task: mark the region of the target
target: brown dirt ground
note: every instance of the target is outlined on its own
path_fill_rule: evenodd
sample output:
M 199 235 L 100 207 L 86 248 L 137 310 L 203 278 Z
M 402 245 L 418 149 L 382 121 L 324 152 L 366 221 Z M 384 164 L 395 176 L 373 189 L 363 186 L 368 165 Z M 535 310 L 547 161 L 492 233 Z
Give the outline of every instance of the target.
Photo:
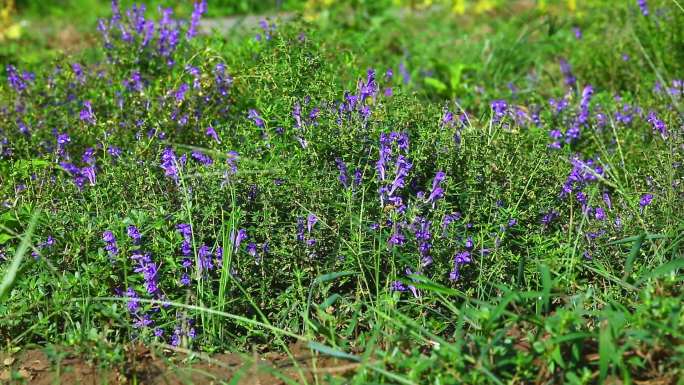
M 269 353 L 249 355 L 233 354 L 217 354 L 210 357 L 202 356 L 191 363 L 184 363 L 185 354 L 167 351 L 158 354 L 140 345 L 128 347 L 125 364 L 110 368 L 101 368 L 88 361 L 87 357 L 77 355 L 64 350 L 66 356 L 59 363 L 51 362 L 45 352 L 40 349 L 25 350 L 12 354 L 0 353 L 0 384 L 34 384 L 38 385 L 73 384 L 85 385 L 106 384 L 172 385 L 189 384 L 212 384 L 231 383 L 241 385 L 278 385 L 288 383 L 313 382 L 315 378 L 326 383 L 325 378 L 329 376 L 343 376 L 354 372 L 359 364 L 352 363 L 331 358 L 312 356 L 311 351 L 300 345 L 294 345 L 290 348 L 295 360 L 282 353 Z

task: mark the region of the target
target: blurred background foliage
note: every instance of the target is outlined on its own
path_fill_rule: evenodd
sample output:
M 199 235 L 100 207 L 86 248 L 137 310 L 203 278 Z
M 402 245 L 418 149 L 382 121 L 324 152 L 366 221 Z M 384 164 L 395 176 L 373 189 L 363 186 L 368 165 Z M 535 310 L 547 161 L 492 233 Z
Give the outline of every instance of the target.
M 504 15 L 511 12 L 517 13 L 528 11 L 551 15 L 572 15 L 581 19 L 584 9 L 594 9 L 598 6 L 610 6 L 611 2 L 594 0 L 372 0 L 208 0 L 208 18 L 238 18 L 249 15 L 255 15 L 259 17 L 273 16 L 284 13 L 300 15 L 308 22 L 328 24 L 334 19 L 333 24 L 345 19 L 358 23 L 358 19 L 368 19 L 381 15 L 417 14 L 437 9 L 446 16 L 473 18 L 491 15 Z M 110 13 L 110 0 L 0 0 L 0 64 L 15 63 L 33 64 L 55 59 L 62 55 L 80 51 L 92 45 L 98 39 L 94 32 L 97 19 Z M 192 0 L 119 0 L 123 8 L 136 3 L 145 3 L 150 15 L 159 7 L 170 7 L 178 17 L 185 17 L 192 12 Z M 357 29 L 363 29 L 364 25 L 356 25 Z

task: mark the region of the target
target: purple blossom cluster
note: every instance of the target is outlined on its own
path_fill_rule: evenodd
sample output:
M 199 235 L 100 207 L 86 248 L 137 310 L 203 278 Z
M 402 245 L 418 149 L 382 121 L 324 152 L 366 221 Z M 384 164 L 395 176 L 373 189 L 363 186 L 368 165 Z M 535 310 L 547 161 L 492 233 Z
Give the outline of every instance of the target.
M 145 17 L 146 9 L 145 5 L 134 5 L 122 15 L 118 0 L 112 0 L 112 15 L 109 20 L 99 19 L 98 24 L 98 30 L 101 35 L 104 47 L 111 51 L 120 45 L 141 55 L 153 58 L 159 57 L 169 66 L 173 66 L 175 62 L 173 55 L 180 44 L 181 30 L 184 23 L 173 18 L 173 12 L 171 8 L 159 8 L 160 19 L 156 22 Z M 194 8 L 185 36 L 189 40 L 196 36 L 200 18 L 206 11 L 206 0 L 194 3 Z M 109 60 L 113 60 L 115 56 L 111 55 Z
M 38 243 L 35 247 L 38 250 L 34 250 L 31 254 L 33 258 L 37 260 L 41 258 L 41 253 L 43 253 L 47 248 L 48 250 L 54 246 L 56 242 L 53 236 L 49 235 L 48 235 L 44 241 Z
M 344 96 L 344 100 L 337 105 L 337 112 L 338 116 L 337 120 L 338 124 L 342 124 L 342 122 L 358 116 L 365 125 L 370 118 L 372 113 L 372 106 L 376 105 L 377 100 L 380 95 L 380 87 L 376 80 L 376 73 L 374 69 L 368 69 L 365 81 L 362 79 L 357 82 L 357 88 L 355 93 L 345 92 Z M 385 92 L 384 96 L 391 96 L 393 92 Z M 387 80 L 391 80 L 391 75 Z
M 510 82 L 504 97 L 476 87 L 485 102 L 471 112 L 453 113 L 447 106 L 427 130 L 437 143 L 431 152 L 408 140 L 424 134 L 424 128 L 405 125 L 385 126 L 383 103 L 392 107 L 394 69 L 377 74 L 372 68 L 362 75 L 353 92 L 346 91 L 342 101 L 320 101 L 298 96 L 283 117 L 263 101 L 235 103 L 233 79 L 222 61 L 183 60 L 184 67 L 174 66 L 187 42 L 198 35 L 200 17 L 207 12 L 207 1 L 195 2 L 189 23 L 174 19 L 171 9 L 160 8 L 160 21 L 147 20 L 144 6 L 136 6 L 122 13 L 116 0 L 112 2 L 112 17 L 98 24 L 112 65 L 104 70 L 75 63 L 56 70 L 47 84 L 67 84 L 68 124 L 46 128 L 47 123 L 24 113 L 36 77 L 9 65 L 6 69 L 13 104 L 0 113 L 10 123 L 0 130 L 0 158 L 13 156 L 8 137 L 33 144 L 60 166 L 71 190 L 87 203 L 95 189 L 103 191 L 111 175 L 131 175 L 151 164 L 169 206 L 164 222 L 181 214 L 188 222 L 205 225 L 215 223 L 214 212 L 229 212 L 240 220 L 205 237 L 189 223 L 171 222 L 168 241 L 133 215 L 140 228 L 126 218 L 124 228 L 103 231 L 101 241 L 114 269 L 126 269 L 125 280 L 115 292 L 125 301 L 135 331 L 167 339 L 174 347 L 196 338 L 201 327 L 187 313 L 177 312 L 175 324 L 162 323 L 164 305 L 148 304 L 145 299 L 163 300 L 180 292 L 193 300 L 215 288 L 225 272 L 237 280 L 238 273 L 259 271 L 264 280 L 269 272 L 270 239 L 262 239 L 263 234 L 286 232 L 286 246 L 300 251 L 291 255 L 319 260 L 342 253 L 327 236 L 328 229 L 343 241 L 348 235 L 345 223 L 333 214 L 340 206 L 349 210 L 351 227 L 357 228 L 355 208 L 362 206 L 358 219 L 360 239 L 377 248 L 382 272 L 398 270 L 402 279 L 388 278 L 389 290 L 420 296 L 420 275 L 435 274 L 460 286 L 474 267 L 473 259 L 484 262 L 522 232 L 536 227 L 546 235 L 574 224 L 564 220 L 568 214 L 582 216 L 582 255 L 589 260 L 598 254 L 602 239 L 619 234 L 624 222 L 652 216 L 666 196 L 655 182 L 629 201 L 617 190 L 601 160 L 583 146 L 593 137 L 586 132 L 609 135 L 603 128 L 613 124 L 634 134 L 639 126 L 660 137 L 656 144 L 674 146 L 679 133 L 676 107 L 640 106 L 628 97 L 615 97 L 613 105 L 600 106 L 605 95 L 595 96 L 594 87 L 576 78 L 568 61 L 560 59 L 564 95 L 550 99 L 548 105 L 521 105 L 524 89 Z M 492 189 L 472 191 L 472 182 L 486 186 L 499 175 L 494 172 L 459 168 L 472 155 L 465 143 L 477 129 L 478 116 L 491 124 L 488 128 L 530 128 L 552 136 L 549 147 L 563 151 L 541 151 L 554 160 L 563 160 L 571 150 L 569 173 L 561 186 L 552 185 L 530 216 L 522 215 L 506 196 L 484 208 L 496 213 L 488 224 L 472 202 L 492 199 Z M 251 169 L 257 161 L 313 156 L 328 162 L 321 167 L 328 175 L 319 182 L 332 204 L 320 210 L 321 219 L 314 213 L 298 216 L 290 214 L 301 196 L 289 187 L 301 187 L 292 174 L 269 177 L 266 188 L 260 170 Z M 333 132 L 353 135 L 352 150 L 345 154 L 333 145 L 326 147 L 318 134 Z M 681 81 L 674 80 L 669 88 L 659 82 L 654 92 L 658 100 L 679 100 L 684 89 Z M 27 177 L 11 184 L 17 202 L 33 191 Z M 91 84 L 108 84 L 111 100 L 99 100 L 86 88 Z M 260 39 L 272 40 L 276 25 L 262 20 Z M 159 85 L 152 71 L 169 71 L 175 81 Z M 35 258 L 56 244 L 50 235 L 36 247 Z M 397 71 L 406 85 L 411 79 L 403 59 Z M 261 197 L 277 197 L 282 190 L 293 196 L 273 203 Z M 271 44 L 251 44 L 250 48 L 265 52 Z M 377 198 L 363 200 L 364 194 L 377 188 Z M 110 68 L 124 72 L 116 79 L 105 72 Z M 259 210 L 277 216 L 272 225 L 259 223 L 271 220 Z M 649 14 L 645 1 L 637 1 L 645 16 Z M 129 51 L 128 59 L 115 53 L 122 47 Z M 232 145 L 241 152 L 229 151 L 224 162 L 221 157 Z M 502 190 L 516 187 L 504 179 Z M 97 133 L 92 139 L 80 132 Z M 368 169 L 374 175 L 362 180 Z M 343 257 L 333 263 L 349 263 Z M 11 198 L 1 203 L 9 208 Z M 634 213 L 625 215 L 627 205 Z M 207 198 L 217 205 L 205 205 Z M 574 35 L 581 40 L 579 27 Z
M 119 254 L 119 250 L 117 244 L 116 239 L 112 231 L 108 230 L 103 233 L 102 237 L 105 243 L 105 249 L 109 255 L 112 259 Z
M 407 157 L 409 150 L 409 139 L 406 133 L 392 132 L 389 134 L 382 133 L 380 136 L 379 157 L 376 163 L 376 169 L 379 187 L 378 192 L 381 206 L 391 205 L 397 212 L 403 212 L 406 207 L 400 194 L 406 183 L 406 180 L 413 165 Z

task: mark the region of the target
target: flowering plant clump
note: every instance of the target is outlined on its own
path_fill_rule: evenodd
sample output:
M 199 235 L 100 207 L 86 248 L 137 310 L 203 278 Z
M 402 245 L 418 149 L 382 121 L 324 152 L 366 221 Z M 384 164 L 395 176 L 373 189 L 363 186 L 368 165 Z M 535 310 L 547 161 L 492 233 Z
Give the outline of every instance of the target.
M 86 52 L 39 64 L 6 63 L 0 94 L 0 268 L 14 273 L 13 289 L 0 294 L 0 333 L 9 339 L 135 342 L 212 352 L 259 343 L 274 347 L 286 338 L 320 338 L 336 348 L 354 351 L 365 341 L 385 338 L 400 347 L 368 365 L 381 374 L 380 361 L 412 378 L 401 383 L 427 382 L 420 366 L 398 361 L 407 342 L 425 344 L 415 352 L 447 373 L 459 373 L 457 383 L 478 383 L 477 370 L 504 371 L 511 365 L 526 376 L 505 381 L 535 382 L 522 353 L 552 358 L 554 364 L 544 368 L 558 379 L 570 370 L 601 365 L 603 374 L 562 377 L 572 383 L 588 383 L 625 362 L 582 362 L 618 339 L 618 326 L 604 325 L 593 312 L 636 297 L 649 277 L 677 276 L 684 211 L 684 86 L 679 45 L 684 18 L 675 8 L 644 1 L 603 10 L 635 30 L 628 39 L 610 28 L 599 32 L 621 43 L 607 48 L 596 27 L 574 16 L 549 30 L 520 33 L 515 26 L 497 26 L 485 41 L 439 40 L 409 17 L 399 25 L 377 9 L 390 5 L 363 5 L 366 12 L 349 16 L 344 5 L 331 5 L 330 18 L 314 23 L 268 19 L 230 36 L 206 35 L 202 23 L 211 1 L 194 1 L 185 13 L 137 4 L 125 10 L 114 0 L 108 17 L 96 23 L 100 41 Z M 449 34 L 460 35 L 452 19 L 430 14 Z M 12 255 L 30 249 L 20 269 L 12 267 Z M 539 338 L 529 350 L 507 338 Z M 565 345 L 587 335 L 588 346 Z M 460 43 L 458 55 L 442 47 Z M 670 309 L 649 315 L 680 314 Z M 683 326 L 667 324 L 668 334 Z

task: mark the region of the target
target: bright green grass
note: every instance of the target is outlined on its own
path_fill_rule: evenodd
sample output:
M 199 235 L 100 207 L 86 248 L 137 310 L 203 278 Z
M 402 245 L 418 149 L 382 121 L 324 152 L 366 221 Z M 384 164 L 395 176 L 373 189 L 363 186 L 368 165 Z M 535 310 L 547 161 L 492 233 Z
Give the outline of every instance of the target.
M 10 261 L 3 263 L 0 333 L 8 348 L 34 343 L 76 345 L 103 365 L 124 360 L 121 348 L 134 334 L 123 300 L 112 296 L 112 287 L 143 286 L 126 257 L 134 247 L 126 242 L 125 225 L 136 224 L 144 234 L 145 246 L 170 271 L 178 271 L 180 237 L 172 226 L 182 221 L 194 225 L 193 253 L 204 239 L 225 246 L 225 266 L 236 268 L 237 280 L 226 267 L 213 282 L 199 283 L 174 298 L 160 325 L 171 329 L 177 313 L 194 317 L 202 334 L 188 348 L 210 353 L 226 350 L 285 349 L 294 340 L 307 341 L 312 350 L 363 364 L 349 379 L 321 377 L 321 382 L 431 384 L 597 383 L 682 378 L 684 323 L 682 280 L 684 230 L 682 125 L 682 101 L 652 94 L 654 83 L 682 79 L 684 14 L 674 3 L 660 2 L 665 11 L 659 24 L 642 17 L 634 5 L 598 5 L 580 17 L 527 13 L 460 19 L 438 11 L 403 16 L 395 9 L 362 8 L 353 14 L 342 4 L 316 24 L 295 23 L 281 27 L 270 43 L 255 43 L 252 32 L 195 41 L 182 61 L 206 69 L 223 60 L 234 78 L 229 119 L 211 119 L 223 141 L 218 145 L 199 133 L 173 132 L 166 143 L 180 150 L 201 147 L 216 160 L 212 167 L 189 169 L 177 187 L 158 168 L 160 144 L 147 138 L 136 142 L 131 131 L 108 135 L 118 122 L 145 118 L 147 129 L 173 126 L 163 109 L 142 110 L 143 95 L 131 102 L 138 107 L 122 111 L 115 108 L 116 90 L 102 79 L 80 89 L 79 98 L 98 100 L 97 112 L 108 119 L 90 128 L 77 121 L 78 106 L 68 115 L 60 105 L 34 111 L 47 127 L 80 127 L 86 134 L 72 135 L 72 147 L 83 148 L 97 140 L 126 149 L 125 162 L 106 159 L 96 185 L 79 193 L 65 173 L 55 169 L 53 155 L 35 155 L 34 143 L 19 140 L 21 152 L 0 166 L 0 197 L 13 203 L 0 213 L 1 238 Z M 387 233 L 369 231 L 369 223 L 397 215 L 379 207 L 374 171 L 379 133 L 393 130 L 410 132 L 412 174 L 421 189 L 428 189 L 436 170 L 447 171 L 446 196 L 431 215 L 437 233 L 442 215 L 458 210 L 465 216 L 446 238 L 433 245 L 434 264 L 424 276 L 405 276 L 404 268 L 418 264 L 416 248 L 387 250 Z M 562 56 L 570 62 L 580 85 L 592 84 L 595 90 L 593 105 L 612 117 L 619 107 L 615 94 L 646 109 L 657 109 L 673 134 L 666 142 L 654 135 L 645 121 L 627 128 L 610 119 L 604 131 L 584 130 L 582 145 L 557 151 L 548 150 L 550 128 L 568 123 L 543 112 L 544 127 L 507 128 L 492 121 L 489 102 L 500 97 L 522 107 L 547 106 L 549 97 L 561 98 L 566 91 L 557 63 Z M 275 127 L 292 128 L 292 104 L 310 95 L 314 103 L 338 101 L 373 67 L 381 78 L 388 67 L 394 68 L 393 96 L 379 102 L 367 127 L 357 119 L 339 124 L 324 112 L 319 125 L 307 132 L 308 147 L 304 150 L 291 135 L 277 136 Z M 586 189 L 594 206 L 609 188 L 623 227 L 592 246 L 592 260 L 582 258 L 587 246 L 584 234 L 601 227 L 581 214 L 579 207 L 557 199 L 574 152 L 601 159 L 609 178 Z M 477 256 L 455 284 L 447 279 L 453 255 L 469 221 L 476 246 L 493 249 L 489 256 Z M 251 239 L 270 242 L 271 254 L 258 266 L 247 253 L 229 250 L 231 231 L 247 227 Z M 295 239 L 296 217 L 316 213 L 317 256 L 312 259 Z M 334 160 L 338 156 L 364 172 L 364 184 L 354 192 L 341 189 Z M 58 237 L 58 248 L 36 262 L 21 247 L 22 234 L 37 243 L 50 233 Z M 158 97 L 189 79 L 180 71 L 160 70 L 147 89 Z M 453 128 L 439 127 L 444 108 L 459 113 L 463 107 L 471 117 L 456 148 Z M 123 261 L 112 268 L 101 240 L 103 230 L 116 232 Z M 227 187 L 220 186 L 228 150 L 240 153 L 239 172 Z M 245 115 L 253 107 L 266 119 L 269 147 Z M 391 282 L 398 279 L 419 289 L 421 297 L 388 291 Z M 547 230 L 538 221 L 552 207 L 561 215 Z M 638 202 L 644 192 L 657 191 L 654 203 L 641 212 Z M 32 172 L 40 179 L 56 174 L 55 184 L 29 183 Z M 411 78 L 405 85 L 397 68 L 403 62 Z M 130 69 L 124 61 L 113 76 L 123 79 Z M 498 233 L 511 217 L 519 222 L 509 232 Z M 584 38 L 576 40 L 571 27 L 581 25 Z M 96 49 L 82 58 L 85 63 L 103 54 Z M 64 96 L 68 88 L 64 80 L 53 92 Z M 19 195 L 13 189 L 22 182 L 30 187 Z M 501 235 L 501 247 L 494 247 L 492 234 Z M 3 83 L 3 101 L 11 95 Z M 250 198 L 251 186 L 259 192 Z

